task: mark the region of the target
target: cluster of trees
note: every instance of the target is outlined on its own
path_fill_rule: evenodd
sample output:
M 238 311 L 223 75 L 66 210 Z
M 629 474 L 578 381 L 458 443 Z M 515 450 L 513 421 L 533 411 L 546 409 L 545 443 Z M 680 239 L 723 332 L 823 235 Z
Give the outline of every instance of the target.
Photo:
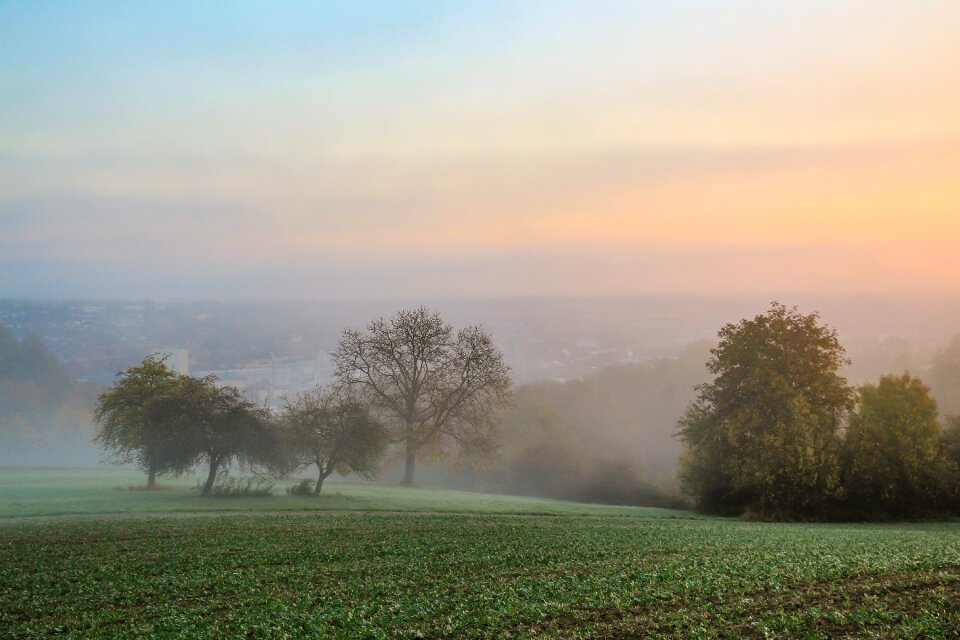
M 98 425 L 96 441 L 120 463 L 136 463 L 148 474 L 147 488 L 155 488 L 157 475 L 179 475 L 203 465 L 209 471 L 201 493 L 209 495 L 220 473 L 234 465 L 249 466 L 280 477 L 313 464 L 317 469 L 316 493 L 332 472 L 373 474 L 389 444 L 400 445 L 405 463 L 404 484 L 413 484 L 416 460 L 456 451 L 462 460 L 480 465 L 492 458 L 498 442 L 498 411 L 510 401 L 510 373 L 491 337 L 478 326 L 456 331 L 437 314 L 421 307 L 371 322 L 365 331 L 345 330 L 333 358 L 337 370 L 336 384 L 327 389 L 316 389 L 289 400 L 278 416 L 246 400 L 237 388 L 218 385 L 215 377 L 196 378 L 171 372 L 157 356 L 147 357 L 142 364 L 119 373 L 116 383 L 98 398 L 95 414 Z
M 698 395 L 679 423 L 679 435 L 685 446 L 680 472 L 682 487 L 701 510 L 728 515 L 752 514 L 766 518 L 885 518 L 918 517 L 951 512 L 960 508 L 960 419 L 947 417 L 942 424 L 930 389 L 914 375 L 884 376 L 876 383 L 853 388 L 839 372 L 848 361 L 835 331 L 821 323 L 817 313 L 806 315 L 775 302 L 766 313 L 723 327 L 706 367 L 715 379 L 696 388 Z
M 279 468 L 281 445 L 275 425 L 266 411 L 245 400 L 237 389 L 229 386 L 219 387 L 214 377 L 199 378 L 178 374 L 167 368 L 161 357 L 149 356 L 139 365 L 119 373 L 117 382 L 98 398 L 95 415 L 99 426 L 95 441 L 114 456 L 116 463 L 135 463 L 148 474 L 147 489 L 155 488 L 157 475 L 180 475 L 205 463 L 209 473 L 202 489 L 203 495 L 209 495 L 220 472 L 235 463 Z

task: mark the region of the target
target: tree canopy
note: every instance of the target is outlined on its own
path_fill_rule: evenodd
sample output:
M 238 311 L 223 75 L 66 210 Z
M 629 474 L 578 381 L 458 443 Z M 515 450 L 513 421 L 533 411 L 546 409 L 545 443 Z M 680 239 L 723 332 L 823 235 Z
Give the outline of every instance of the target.
M 392 441 L 402 446 L 405 460 L 404 484 L 413 484 L 416 459 L 426 455 L 442 456 L 452 445 L 464 459 L 479 464 L 494 457 L 498 439 L 498 408 L 509 402 L 511 381 L 510 370 L 489 334 L 477 325 L 456 331 L 438 313 L 421 308 L 400 311 L 389 319 L 378 319 L 368 324 L 366 331 L 344 330 L 336 351 L 332 355 L 339 384 L 356 390 L 389 426 Z
M 175 373 L 166 367 L 161 357 L 154 355 L 146 357 L 140 365 L 120 372 L 114 385 L 98 397 L 95 414 L 99 426 L 95 441 L 119 463 L 134 462 L 148 474 L 148 488 L 155 488 L 157 474 L 179 475 L 205 462 L 209 475 L 202 487 L 202 495 L 209 495 L 218 473 L 236 463 L 282 469 L 279 437 L 268 411 L 244 399 L 240 391 L 231 386 L 218 387 L 215 377 L 197 378 Z
M 865 384 L 858 389 L 859 401 L 857 409 L 851 416 L 844 451 L 844 477 L 845 501 L 850 511 L 858 511 L 866 515 L 896 517 L 923 515 L 936 510 L 943 476 L 940 427 L 937 418 L 937 406 L 927 386 L 918 378 L 905 374 L 901 376 L 882 376 L 878 384 Z
M 183 435 L 180 448 L 183 458 L 190 467 L 205 463 L 208 473 L 201 490 L 202 495 L 209 495 L 220 472 L 234 464 L 261 467 L 282 472 L 284 468 L 280 435 L 268 410 L 245 399 L 237 388 L 230 386 L 217 386 L 215 377 L 195 378 L 182 375 L 178 396 L 173 399 L 175 422 L 180 426 L 175 430 Z
M 182 453 L 182 439 L 176 428 L 183 423 L 175 417 L 180 413 L 175 403 L 185 378 L 167 368 L 162 357 L 155 354 L 145 358 L 139 366 L 131 367 L 117 374 L 117 379 L 113 386 L 98 397 L 95 410 L 95 418 L 98 424 L 95 442 L 112 455 L 116 463 L 135 463 L 148 474 L 147 488 L 155 488 L 157 474 L 181 472 L 191 466 L 192 458 Z
M 334 472 L 345 474 L 352 472 L 367 478 L 371 477 L 376 471 L 388 440 L 388 435 L 384 427 L 371 413 L 358 398 L 341 388 L 323 389 L 319 387 L 301 394 L 287 403 L 281 419 L 290 433 L 295 469 L 315 464 L 318 470 L 318 477 L 314 490 L 315 494 L 320 494 L 324 480 Z
M 733 515 L 751 511 L 766 515 L 801 515 L 817 512 L 839 492 L 838 433 L 853 402 L 852 390 L 838 371 L 847 360 L 834 330 L 822 324 L 817 313 L 805 315 L 774 301 L 768 311 L 735 324 L 725 325 L 719 332 L 719 345 L 712 350 L 707 366 L 714 380 L 698 387 L 698 396 L 679 423 L 679 435 L 685 446 L 680 475 L 683 488 L 703 510 Z

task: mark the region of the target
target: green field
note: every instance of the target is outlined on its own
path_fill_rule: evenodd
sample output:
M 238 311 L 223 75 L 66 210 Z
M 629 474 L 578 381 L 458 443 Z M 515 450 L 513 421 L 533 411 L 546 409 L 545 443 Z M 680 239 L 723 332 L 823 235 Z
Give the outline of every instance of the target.
M 138 471 L 115 469 L 21 469 L 0 467 L 0 523 L 24 519 L 66 519 L 85 516 L 158 515 L 222 512 L 277 512 L 332 511 L 526 514 L 555 515 L 648 515 L 664 517 L 696 517 L 694 513 L 660 509 L 581 504 L 563 501 L 454 491 L 399 487 L 385 484 L 327 481 L 322 496 L 288 496 L 284 490 L 297 482 L 290 479 L 277 482 L 273 496 L 265 498 L 203 498 L 195 490 L 201 476 L 173 480 L 164 478 L 158 491 L 143 491 L 145 476 Z
M 31 472 L 7 470 L 0 477 L 0 637 L 261 637 L 365 638 L 510 637 L 600 638 L 619 637 L 958 637 L 960 633 L 960 525 L 952 523 L 889 526 L 770 524 L 692 517 L 686 512 L 577 505 L 560 502 L 346 483 L 330 484 L 333 495 L 323 498 L 201 499 L 188 494 L 192 480 L 155 494 L 119 488 L 140 480 L 127 472 Z M 66 516 L 71 513 L 116 513 L 137 505 L 138 516 L 101 518 Z M 287 513 L 188 514 L 191 509 L 291 511 Z M 71 494 L 80 504 L 70 510 Z

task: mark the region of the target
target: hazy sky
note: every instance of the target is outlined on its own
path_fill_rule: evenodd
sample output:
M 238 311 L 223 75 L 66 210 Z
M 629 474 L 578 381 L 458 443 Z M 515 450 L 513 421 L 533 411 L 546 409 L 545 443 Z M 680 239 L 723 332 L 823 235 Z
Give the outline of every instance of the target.
M 521 2 L 31 2 L 0 2 L 0 297 L 342 297 L 681 292 L 685 293 L 894 292 L 913 290 L 960 293 L 960 2 L 919 0 L 846 2 Z

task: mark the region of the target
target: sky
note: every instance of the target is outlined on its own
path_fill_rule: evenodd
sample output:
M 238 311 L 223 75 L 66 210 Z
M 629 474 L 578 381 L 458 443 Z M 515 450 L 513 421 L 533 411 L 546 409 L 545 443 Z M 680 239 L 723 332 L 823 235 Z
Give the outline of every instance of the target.
M 268 2 L 0 2 L 0 298 L 338 298 L 548 295 L 875 293 L 960 294 L 960 6 L 955 0 L 583 2 Z

